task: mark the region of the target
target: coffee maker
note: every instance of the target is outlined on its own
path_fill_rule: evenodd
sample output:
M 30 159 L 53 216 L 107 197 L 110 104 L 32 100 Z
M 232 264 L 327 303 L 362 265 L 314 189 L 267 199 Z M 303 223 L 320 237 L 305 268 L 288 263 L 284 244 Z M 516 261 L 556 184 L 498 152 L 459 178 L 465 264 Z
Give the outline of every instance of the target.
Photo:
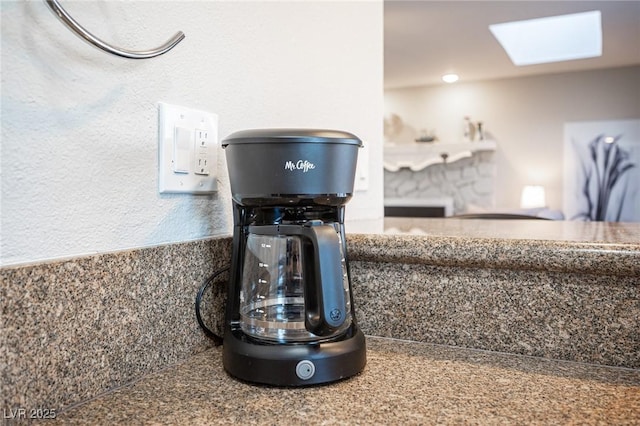
M 226 153 L 233 203 L 233 248 L 226 308 L 223 350 L 223 365 L 228 373 L 244 381 L 279 386 L 302 386 L 331 382 L 355 375 L 364 369 L 366 361 L 365 337 L 356 324 L 350 281 L 344 226 L 344 206 L 352 196 L 358 148 L 363 144 L 355 135 L 341 131 L 301 129 L 267 129 L 242 131 L 231 134 L 221 143 Z

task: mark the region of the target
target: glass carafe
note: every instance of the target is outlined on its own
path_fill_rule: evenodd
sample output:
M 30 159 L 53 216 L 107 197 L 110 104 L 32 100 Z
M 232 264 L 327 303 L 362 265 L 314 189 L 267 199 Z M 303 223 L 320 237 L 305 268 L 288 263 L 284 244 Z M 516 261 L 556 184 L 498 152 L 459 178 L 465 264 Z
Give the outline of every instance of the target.
M 245 251 L 240 298 L 240 324 L 243 331 L 251 337 L 272 342 L 289 343 L 327 340 L 342 334 L 351 325 L 350 295 L 342 242 L 334 224 L 310 221 L 301 225 L 280 225 L 250 226 Z

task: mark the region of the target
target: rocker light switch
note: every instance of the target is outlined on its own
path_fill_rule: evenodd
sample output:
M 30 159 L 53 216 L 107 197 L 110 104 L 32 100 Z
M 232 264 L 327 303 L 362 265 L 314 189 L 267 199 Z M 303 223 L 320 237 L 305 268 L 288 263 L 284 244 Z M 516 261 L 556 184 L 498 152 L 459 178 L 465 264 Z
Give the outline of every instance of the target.
M 191 133 L 189 129 L 178 127 L 175 128 L 173 160 L 173 171 L 176 173 L 189 173 L 189 157 L 191 141 Z
M 159 193 L 170 193 L 210 194 L 217 190 L 216 171 L 218 149 L 218 118 L 215 114 L 159 102 L 158 155 Z

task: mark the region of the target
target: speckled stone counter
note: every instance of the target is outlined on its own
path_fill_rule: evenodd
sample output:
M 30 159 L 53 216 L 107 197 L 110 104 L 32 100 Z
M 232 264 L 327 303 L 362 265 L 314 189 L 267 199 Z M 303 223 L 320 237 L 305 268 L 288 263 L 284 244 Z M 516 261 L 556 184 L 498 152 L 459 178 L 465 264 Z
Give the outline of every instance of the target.
M 353 289 L 361 325 L 366 334 L 519 354 L 635 368 L 640 368 L 640 230 L 640 224 L 616 224 L 512 220 L 470 220 L 424 219 L 413 222 L 421 226 L 422 235 L 352 235 L 348 238 Z M 559 236 L 555 239 L 543 239 L 554 234 Z
M 389 217 L 384 219 L 386 234 L 402 234 L 419 235 L 435 237 L 458 237 L 515 240 L 534 240 L 556 242 L 575 242 L 625 244 L 640 244 L 640 223 L 591 222 L 573 221 L 474 219 L 432 218 L 403 218 Z
M 220 348 L 211 349 L 184 362 L 59 414 L 54 424 L 181 424 L 200 425 L 211 424 L 274 425 L 319 424 L 327 425 L 372 424 L 640 424 L 640 371 L 604 367 L 377 338 L 368 338 L 368 363 L 361 375 L 330 385 L 308 388 L 288 389 L 254 386 L 233 380 L 222 369 Z
M 440 219 L 420 223 L 421 235 L 347 235 L 356 315 L 364 334 L 430 343 L 639 369 L 640 361 L 640 224 L 559 223 L 544 221 L 468 221 Z M 193 303 L 196 291 L 208 275 L 229 262 L 231 243 L 229 236 L 205 240 L 0 269 L 0 300 L 3 304 L 0 337 L 0 392 L 3 410 L 43 408 L 64 408 L 198 355 L 211 346 L 195 321 Z M 224 284 L 213 287 L 216 297 L 206 296 L 204 310 L 212 328 L 218 327 L 223 313 Z M 349 380 L 335 389 L 354 389 Z M 228 404 L 257 403 L 252 401 L 232 401 Z
M 391 261 L 409 263 L 425 263 L 446 266 L 483 267 L 518 270 L 533 270 L 588 273 L 604 275 L 640 277 L 640 223 L 562 222 L 535 220 L 487 220 L 409 219 L 398 220 L 398 224 L 404 224 L 404 229 L 410 228 L 415 233 L 410 235 L 403 233 L 395 234 L 355 236 L 349 240 L 349 256 L 361 260 Z
M 0 302 L 2 306 L 2 320 L 0 324 L 0 393 L 3 410 L 58 408 L 80 401 L 185 359 L 210 347 L 212 342 L 205 338 L 195 319 L 193 306 L 197 289 L 209 274 L 227 263 L 231 245 L 230 237 L 221 238 L 104 254 L 0 269 Z

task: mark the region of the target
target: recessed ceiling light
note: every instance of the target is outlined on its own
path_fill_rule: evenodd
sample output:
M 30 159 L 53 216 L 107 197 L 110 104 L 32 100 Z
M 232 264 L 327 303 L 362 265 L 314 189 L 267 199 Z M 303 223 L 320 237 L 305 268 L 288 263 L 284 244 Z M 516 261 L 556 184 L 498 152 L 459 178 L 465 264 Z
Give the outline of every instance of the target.
M 602 55 L 602 37 L 601 14 L 599 10 L 587 12 L 490 25 L 489 29 L 504 48 L 514 65 L 518 66 L 597 57 Z
M 453 83 L 459 80 L 459 76 L 456 74 L 447 74 L 442 76 L 442 80 L 445 82 L 449 83 Z

